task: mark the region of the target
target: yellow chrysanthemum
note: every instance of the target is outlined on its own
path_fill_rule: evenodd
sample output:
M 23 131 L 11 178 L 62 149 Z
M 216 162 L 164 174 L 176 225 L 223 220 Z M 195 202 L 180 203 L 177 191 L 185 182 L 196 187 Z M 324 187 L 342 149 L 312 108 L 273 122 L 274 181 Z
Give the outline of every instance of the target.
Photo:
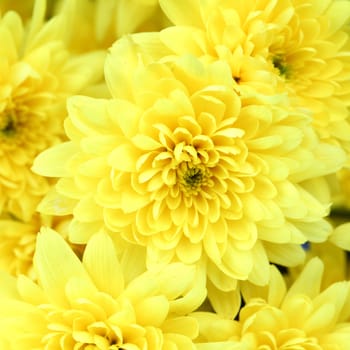
M 229 68 L 224 61 L 206 65 L 190 55 L 168 63 L 141 63 L 148 58 L 134 52 L 135 48 L 126 37 L 115 45 L 106 64 L 106 76 L 114 100 L 99 100 L 83 97 L 72 97 L 68 103 L 69 116 L 65 125 L 69 141 L 42 153 L 36 160 L 33 169 L 42 175 L 60 177 L 54 191 L 49 194 L 39 206 L 41 212 L 59 215 L 74 214 L 69 238 L 76 243 L 86 243 L 93 232 L 102 227 L 130 242 L 147 246 L 147 264 L 177 260 L 187 263 L 196 263 L 207 258 L 207 269 L 209 278 L 215 286 L 224 291 L 236 289 L 237 280 L 248 280 L 262 285 L 268 281 L 269 260 L 290 266 L 303 260 L 303 252 L 299 245 L 307 240 L 324 241 L 332 227 L 321 218 L 327 214 L 328 207 L 314 196 L 309 180 L 337 169 L 344 160 L 344 154 L 335 147 L 320 143 L 310 124 L 310 117 L 290 107 L 284 96 L 267 97 L 257 94 L 238 95 Z
M 68 224 L 70 220 L 70 217 L 57 217 L 47 216 L 39 214 L 34 214 L 30 222 L 22 222 L 14 219 L 13 217 L 4 215 L 0 218 L 0 268 L 7 271 L 13 275 L 19 276 L 17 275 L 24 274 L 32 279 L 36 279 L 33 267 L 33 258 L 37 235 L 40 230 L 41 226 L 51 227 L 60 233 L 66 240 L 68 236 Z M 71 245 L 75 252 L 80 256 L 84 246 Z
M 294 104 L 312 112 L 313 123 L 321 137 L 350 150 L 350 129 L 348 108 L 350 104 L 350 45 L 349 32 L 345 27 L 350 17 L 350 2 L 333 0 L 322 1 L 288 0 L 277 1 L 263 0 L 236 1 L 218 0 L 201 1 L 197 0 L 160 0 L 161 7 L 175 26 L 168 28 L 160 32 L 160 38 L 174 56 L 189 52 L 205 59 L 221 59 L 230 63 L 233 77 L 242 84 L 253 83 L 255 87 L 264 82 L 271 72 L 278 77 L 283 89 L 287 90 Z M 253 60 L 258 61 L 265 60 L 266 65 L 252 71 L 249 62 Z M 281 88 L 279 83 L 274 88 Z
M 47 192 L 49 185 L 47 180 L 31 172 L 30 168 L 34 158 L 39 152 L 63 139 L 64 137 L 62 121 L 65 115 L 65 101 L 68 96 L 81 90 L 94 80 L 101 76 L 101 65 L 104 55 L 99 53 L 73 58 L 66 50 L 62 41 L 64 17 L 57 17 L 44 24 L 45 1 L 36 1 L 30 26 L 25 28 L 20 18 L 15 12 L 9 12 L 0 18 L 0 177 L 0 213 L 4 210 L 25 221 L 30 219 L 40 198 Z M 91 65 L 95 65 L 96 69 L 91 69 Z
M 350 341 L 350 324 L 349 320 L 350 310 L 350 281 L 343 281 L 332 284 L 325 290 L 321 292 L 320 287 L 323 270 L 323 265 L 318 258 L 311 259 L 292 286 L 288 290 L 282 277 L 276 268 L 272 267 L 271 274 L 271 279 L 268 287 L 244 290 L 246 305 L 241 309 L 238 321 L 224 320 L 214 314 L 202 312 L 191 314 L 198 320 L 200 327 L 200 335 L 196 340 L 205 344 L 207 349 L 223 349 L 238 348 L 250 350 L 273 350 L 277 349 L 284 350 L 294 349 L 307 350 L 328 350 L 332 349 L 348 350 Z
M 38 238 L 34 261 L 39 281 L 38 285 L 23 275 L 16 279 L 2 273 L 0 277 L 1 281 L 0 300 L 0 341 L 9 345 L 11 349 L 60 349 L 64 350 L 79 349 L 123 349 L 127 350 L 150 349 L 155 350 L 178 349 L 194 350 L 193 338 L 198 335 L 198 326 L 196 320 L 185 315 L 199 305 L 203 298 L 198 287 L 203 291 L 203 286 L 198 286 L 195 269 L 178 263 L 169 265 L 162 269 L 140 273 L 139 255 L 124 254 L 119 261 L 111 239 L 104 233 L 95 234 L 87 246 L 81 263 L 61 236 L 49 229 L 43 229 Z M 192 295 L 194 289 L 198 292 L 193 299 Z
M 70 49 L 75 52 L 84 52 L 92 50 L 109 48 L 115 40 L 128 33 L 147 31 L 155 31 L 164 28 L 168 23 L 164 14 L 161 10 L 159 5 L 158 0 L 99 0 L 95 1 L 85 0 L 61 0 L 56 7 L 56 12 L 61 13 L 69 18 L 66 34 L 66 40 Z M 74 29 L 78 27 L 79 31 Z

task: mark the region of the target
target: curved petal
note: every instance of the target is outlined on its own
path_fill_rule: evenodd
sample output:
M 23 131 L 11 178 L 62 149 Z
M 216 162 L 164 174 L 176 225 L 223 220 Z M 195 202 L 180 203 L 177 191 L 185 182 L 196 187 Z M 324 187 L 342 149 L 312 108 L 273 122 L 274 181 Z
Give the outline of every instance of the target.
M 75 254 L 70 247 L 58 233 L 49 228 L 43 227 L 38 235 L 36 247 L 36 251 L 34 257 L 34 265 L 38 274 L 38 278 L 50 302 L 57 305 L 69 307 L 65 293 L 65 289 L 68 282 L 72 277 L 75 277 L 83 279 L 93 292 L 96 289 L 79 259 Z
M 98 289 L 115 297 L 119 296 L 124 288 L 124 279 L 120 263 L 119 263 L 112 239 L 105 233 L 100 232 L 91 237 L 86 247 L 83 258 L 83 263 L 85 267 Z

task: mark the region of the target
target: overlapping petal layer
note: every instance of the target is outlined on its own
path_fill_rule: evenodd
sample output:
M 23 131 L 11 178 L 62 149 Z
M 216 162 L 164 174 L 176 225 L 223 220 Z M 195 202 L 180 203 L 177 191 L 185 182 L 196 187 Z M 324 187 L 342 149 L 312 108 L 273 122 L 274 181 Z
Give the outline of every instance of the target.
M 349 87 L 350 65 L 349 48 L 350 43 L 348 26 L 350 15 L 350 3 L 346 1 L 329 1 L 321 2 L 297 0 L 270 1 L 256 0 L 242 2 L 221 0 L 199 1 L 193 0 L 189 1 L 161 0 L 160 4 L 174 26 L 161 31 L 160 36 L 162 42 L 173 54 L 178 55 L 188 52 L 206 59 L 219 59 L 227 61 L 231 67 L 233 77 L 243 85 L 251 85 L 255 88 L 269 90 L 265 85 L 269 80 L 273 89 L 288 91 L 294 104 L 311 112 L 314 126 L 321 137 L 344 148 L 349 152 L 349 140 L 350 130 L 348 109 L 350 102 Z M 183 11 L 184 7 L 193 9 L 190 11 Z M 270 72 L 276 77 L 271 77 Z

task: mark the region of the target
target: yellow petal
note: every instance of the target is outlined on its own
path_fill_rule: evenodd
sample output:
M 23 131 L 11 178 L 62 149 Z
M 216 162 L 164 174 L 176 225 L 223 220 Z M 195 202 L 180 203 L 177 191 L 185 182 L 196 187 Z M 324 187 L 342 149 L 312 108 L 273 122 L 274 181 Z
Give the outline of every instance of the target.
M 310 298 L 314 298 L 319 292 L 322 279 L 323 269 L 323 265 L 322 261 L 318 258 L 313 258 L 306 264 L 303 270 L 299 275 L 297 279 L 289 289 L 285 299 L 286 300 L 294 295 L 301 294 L 309 296 Z
M 257 285 L 265 285 L 268 283 L 270 276 L 270 271 L 268 258 L 266 254 L 265 250 L 261 242 L 262 241 L 257 241 L 252 250 L 253 257 L 254 261 L 253 268 L 248 276 L 248 280 Z
M 178 244 L 176 249 L 176 253 L 179 259 L 183 262 L 187 264 L 191 264 L 196 262 L 200 259 L 202 252 L 202 242 L 193 244 L 186 238 L 182 238 L 182 239 Z
M 181 55 L 189 53 L 197 57 L 203 56 L 206 52 L 206 40 L 204 32 L 198 29 L 191 27 L 176 27 L 167 28 L 160 32 L 160 36 L 161 40 L 165 43 L 167 47 L 171 48 L 175 54 Z
M 0 281 L 1 285 L 0 292 L 1 298 L 19 298 L 19 295 L 17 289 L 16 282 L 16 278 L 13 276 L 4 271 L 0 270 Z
M 335 1 L 337 2 L 333 2 L 326 12 L 326 15 L 330 22 L 330 27 L 327 32 L 330 35 L 337 31 L 341 27 L 347 22 L 350 16 L 350 3 L 347 1 Z
M 108 161 L 109 165 L 118 170 L 128 172 L 132 172 L 136 171 L 136 163 L 139 156 L 139 153 L 135 147 L 130 144 L 121 144 L 112 151 L 108 157 Z
M 293 244 L 276 244 L 264 241 L 264 244 L 267 254 L 269 261 L 284 266 L 295 266 L 302 263 L 305 258 L 305 252 L 301 246 Z
M 185 335 L 190 338 L 192 339 L 198 336 L 198 324 L 195 318 L 184 316 L 185 317 L 181 317 L 169 318 L 167 319 L 162 326 L 162 328 L 163 332 L 170 333 L 175 333 Z
M 238 312 L 241 304 L 241 299 L 240 295 L 239 288 L 234 289 L 228 292 L 223 291 L 215 287 L 212 283 L 208 283 L 207 287 L 208 289 L 208 296 L 211 303 L 213 307 L 217 314 L 226 319 L 234 319 Z
M 38 278 L 50 302 L 56 305 L 67 307 L 69 307 L 65 294 L 65 286 L 72 276 L 83 278 L 89 285 L 91 290 L 95 291 L 96 289 L 80 261 L 71 248 L 58 233 L 49 228 L 42 228 L 40 233 L 37 239 L 36 250 L 34 258 L 34 265 L 38 274 Z
M 124 288 L 124 280 L 122 270 L 114 247 L 114 243 L 108 235 L 104 233 L 97 233 L 91 237 L 86 247 L 83 258 L 83 263 L 85 267 L 98 289 L 109 294 L 114 297 L 118 297 Z
M 198 0 L 160 0 L 159 2 L 161 7 L 165 13 L 172 22 L 178 26 L 183 25 L 195 26 L 199 26 L 199 27 L 203 26 L 202 21 L 199 10 L 201 6 Z M 191 13 L 191 16 L 187 15 Z
M 56 215 L 60 216 L 65 215 L 72 214 L 72 213 L 77 202 L 76 200 L 68 198 L 59 194 L 53 187 L 42 200 L 39 204 L 37 210 L 43 214 L 52 215 Z
M 166 297 L 162 295 L 154 296 L 142 300 L 138 303 L 134 307 L 138 324 L 146 326 L 160 327 L 168 315 L 169 309 L 169 302 Z
M 346 223 L 336 227 L 332 234 L 330 235 L 329 239 L 332 243 L 341 248 L 345 250 L 350 251 L 350 223 Z
M 125 36 L 114 43 L 110 50 L 109 54 L 106 59 L 105 66 L 105 78 L 110 92 L 114 98 L 119 98 L 130 101 L 133 101 L 133 94 L 132 81 L 130 78 L 130 72 L 135 70 L 138 67 L 142 65 L 141 55 L 138 54 L 138 45 L 134 42 L 130 36 Z
M 70 176 L 70 173 L 66 167 L 67 160 L 72 156 L 77 153 L 79 148 L 77 144 L 73 142 L 64 142 L 53 147 L 39 154 L 35 159 L 32 168 L 34 172 L 43 176 L 52 177 L 63 177 Z
M 77 204 L 74 209 L 73 212 L 74 217 L 78 220 L 82 222 L 92 222 L 96 221 L 103 220 L 103 211 L 101 207 L 97 205 L 93 198 L 90 196 L 84 196 Z

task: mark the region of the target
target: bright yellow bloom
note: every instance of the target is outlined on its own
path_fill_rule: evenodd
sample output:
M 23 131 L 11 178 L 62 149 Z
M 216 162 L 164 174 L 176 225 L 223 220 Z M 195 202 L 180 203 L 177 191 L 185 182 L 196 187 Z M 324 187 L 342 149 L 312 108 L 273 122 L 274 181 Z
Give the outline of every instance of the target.
M 204 300 L 201 292 L 192 297 L 193 291 L 198 289 L 195 269 L 178 263 L 169 265 L 162 269 L 156 269 L 140 274 L 139 249 L 134 250 L 133 254 L 118 256 L 111 239 L 104 233 L 97 233 L 88 244 L 81 262 L 60 235 L 49 229 L 43 228 L 38 237 L 34 260 L 39 284 L 35 283 L 23 276 L 16 279 L 2 273 L 0 277 L 2 287 L 0 291 L 0 342 L 10 345 L 10 349 L 95 349 L 108 350 L 116 349 L 135 350 L 142 349 L 163 350 L 174 349 L 195 350 L 192 340 L 198 335 L 198 325 L 194 318 L 185 315 L 194 309 Z
M 333 0 L 321 1 L 289 0 L 276 1 L 264 0 L 231 1 L 225 0 L 160 0 L 161 7 L 175 26 L 163 30 L 160 34 L 161 40 L 173 54 L 178 55 L 189 52 L 204 59 L 221 59 L 230 63 L 233 77 L 242 84 L 253 83 L 257 87 L 256 81 L 262 84 L 271 72 L 278 77 L 283 89 L 287 91 L 295 105 L 310 111 L 312 114 L 314 126 L 322 137 L 330 142 L 339 144 L 349 152 L 350 148 L 350 129 L 348 108 L 350 104 L 350 45 L 349 32 L 346 27 L 350 17 L 350 2 Z M 253 58 L 258 61 L 265 60 L 267 64 L 253 70 L 245 68 Z M 274 88 L 280 88 L 278 83 Z
M 301 262 L 304 256 L 300 243 L 307 241 L 324 241 L 332 228 L 323 218 L 327 213 L 329 205 L 318 200 L 309 182 L 314 178 L 336 170 L 344 160 L 344 155 L 338 148 L 320 143 L 311 126 L 309 116 L 290 107 L 285 96 L 266 97 L 258 94 L 237 92 L 228 66 L 223 61 L 205 65 L 193 56 L 185 56 L 168 63 L 148 62 L 149 57 L 138 52 L 126 37 L 114 46 L 105 67 L 107 81 L 114 99 L 100 100 L 83 97 L 72 97 L 68 103 L 69 116 L 65 125 L 69 141 L 42 153 L 36 160 L 33 169 L 44 176 L 61 177 L 54 189 L 38 207 L 44 213 L 57 215 L 74 214 L 69 238 L 76 243 L 86 243 L 92 233 L 102 227 L 127 241 L 147 247 L 147 262 L 149 266 L 159 262 L 168 263 L 175 259 L 189 264 L 207 260 L 208 277 L 216 288 L 229 292 L 236 288 L 238 280 L 248 280 L 260 284 L 267 283 L 269 271 L 268 261 L 272 261 L 289 266 Z
M 349 307 L 350 299 L 350 281 L 343 281 L 332 284 L 324 291 L 320 291 L 323 269 L 323 265 L 318 258 L 311 259 L 292 286 L 287 289 L 282 276 L 275 267 L 271 267 L 271 279 L 267 287 L 259 287 L 243 290 L 246 303 L 240 312 L 238 321 L 220 319 L 217 315 L 209 313 L 195 313 L 191 315 L 199 320 L 200 328 L 200 335 L 195 341 L 207 342 L 208 350 L 210 342 L 215 342 L 222 345 L 222 349 L 231 349 L 227 344 L 240 344 L 242 349 L 255 350 L 289 349 L 312 350 L 328 350 L 332 349 L 345 350 L 349 349 L 350 337 Z
M 12 217 L 3 215 L 0 219 L 0 268 L 7 271 L 13 275 L 19 276 L 17 275 L 24 274 L 32 279 L 36 279 L 33 267 L 33 258 L 37 234 L 42 226 L 52 227 L 61 234 L 64 238 L 68 238 L 68 224 L 71 217 L 55 217 L 38 214 L 35 214 L 29 222 L 24 222 L 16 220 Z M 77 254 L 81 255 L 84 246 L 71 245 Z
M 45 1 L 37 0 L 29 28 L 24 26 L 19 16 L 13 12 L 9 12 L 0 18 L 0 172 L 0 213 L 4 210 L 25 221 L 30 219 L 40 198 L 46 193 L 49 187 L 49 181 L 31 172 L 30 168 L 34 158 L 39 152 L 63 139 L 64 135 L 62 122 L 65 115 L 65 101 L 68 96 L 79 91 L 101 76 L 101 64 L 104 56 L 101 52 L 88 56 L 72 57 L 65 48 L 62 41 L 64 22 L 64 17 L 56 17 L 49 22 L 45 23 L 43 17 L 45 13 Z M 95 65 L 95 69 L 90 68 Z

